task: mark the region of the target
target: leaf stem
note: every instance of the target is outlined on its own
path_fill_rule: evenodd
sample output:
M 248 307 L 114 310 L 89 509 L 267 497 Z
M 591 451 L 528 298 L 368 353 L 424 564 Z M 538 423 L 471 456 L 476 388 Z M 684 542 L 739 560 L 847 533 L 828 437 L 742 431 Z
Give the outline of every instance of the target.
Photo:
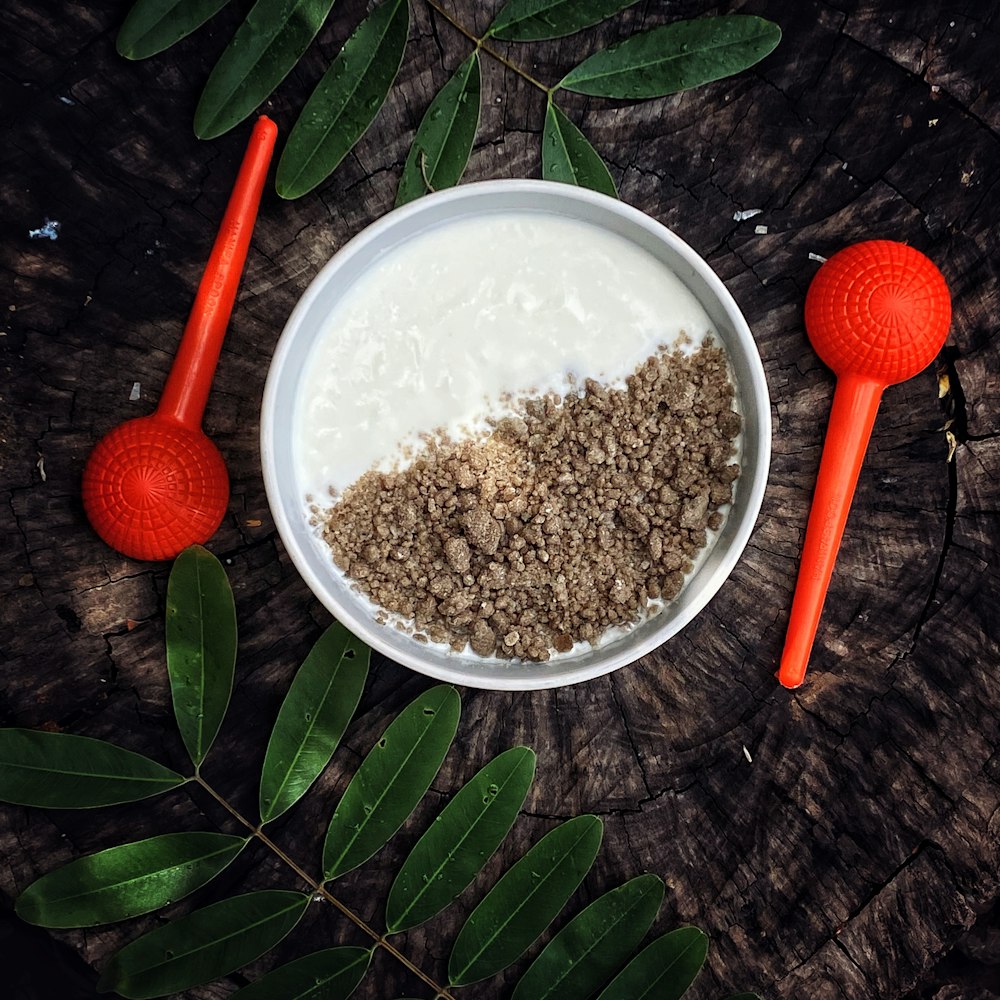
M 428 5 L 479 49 L 491 56 L 506 67 L 543 92 L 549 95 L 555 88 L 548 87 L 523 69 L 490 46 L 486 44 L 486 40 L 489 36 L 478 37 L 461 23 L 435 0 L 424 0 Z
M 428 192 L 432 194 L 435 190 L 427 174 L 427 157 L 426 152 L 421 151 L 419 159 L 419 163 L 421 175 Z
M 293 871 L 313 890 L 370 937 L 436 993 L 437 1000 L 457 1000 L 454 996 L 420 969 L 378 932 L 346 905 L 328 891 L 323 883 L 316 881 L 295 861 L 265 834 L 259 825 L 253 823 L 245 817 L 223 796 L 196 773 L 192 780 L 200 786 L 255 837 L 259 840 Z

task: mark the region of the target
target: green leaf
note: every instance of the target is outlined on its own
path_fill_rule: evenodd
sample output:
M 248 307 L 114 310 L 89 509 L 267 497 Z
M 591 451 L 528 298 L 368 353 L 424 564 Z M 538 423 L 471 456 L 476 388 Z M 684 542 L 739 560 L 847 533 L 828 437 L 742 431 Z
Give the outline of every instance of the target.
M 289 199 L 300 197 L 321 183 L 334 170 L 371 124 L 385 100 L 401 65 L 409 30 L 409 10 L 407 0 L 386 0 L 358 25 L 309 98 L 290 135 L 277 169 L 276 188 L 280 196 Z
M 195 111 L 194 130 L 199 138 L 208 139 L 218 137 L 247 117 L 277 87 L 298 61 L 325 21 L 334 0 L 257 0 L 210 74 Z
M 456 733 L 461 709 L 459 694 L 452 686 L 441 685 L 427 691 L 407 707 L 387 729 L 366 757 L 348 786 L 332 818 L 325 840 L 323 862 L 326 880 L 333 879 L 362 864 L 380 850 L 400 827 L 426 792 L 439 769 Z
M 301 918 L 310 900 L 307 894 L 280 890 L 263 890 L 224 900 L 190 913 L 170 923 L 160 926 L 122 948 L 105 969 L 98 984 L 102 992 L 115 991 L 132 1000 L 142 1000 L 182 991 L 228 974 L 256 959 L 283 939 Z
M 188 779 L 145 757 L 104 741 L 67 734 L 18 729 L 0 729 L 0 800 L 26 806 L 66 809 L 87 808 L 137 801 L 179 786 Z
M 450 187 L 458 183 L 468 163 L 479 121 L 481 80 L 479 57 L 477 49 L 461 65 L 433 100 L 423 118 L 417 131 L 402 173 L 395 203 L 397 207 L 434 190 Z
M 697 927 L 682 927 L 655 940 L 633 959 L 599 996 L 598 1000 L 680 1000 L 698 975 L 707 955 L 709 938 Z
M 583 134 L 557 106 L 550 101 L 547 108 L 542 141 L 542 171 L 544 179 L 579 185 L 618 198 L 618 192 L 608 169 L 600 156 Z
M 226 1000 L 315 1000 L 346 1000 L 362 981 L 370 963 L 372 951 L 357 947 L 337 947 L 316 952 L 277 968 L 256 981 L 230 995 Z
M 261 821 L 266 824 L 286 811 L 304 794 L 329 762 L 360 701 L 369 666 L 370 649 L 338 622 L 334 622 L 318 640 L 298 671 L 280 709 L 265 755 L 259 794 Z
M 674 22 L 631 37 L 591 56 L 571 71 L 557 86 L 580 93 L 611 98 L 639 99 L 663 96 L 685 90 L 741 72 L 769 54 L 779 42 L 781 33 L 777 24 L 755 16 L 736 14 Z
M 175 561 L 168 580 L 166 607 L 166 654 L 174 711 L 184 744 L 196 768 L 204 760 L 220 727 L 227 708 L 232 688 L 237 646 L 237 628 L 233 594 L 224 569 L 218 559 L 202 546 L 196 545 L 183 550 Z
M 232 862 L 248 843 L 249 839 L 210 832 L 167 834 L 110 848 L 78 859 L 36 880 L 18 898 L 16 908 L 18 915 L 29 923 L 52 928 L 88 927 L 128 919 L 157 909 L 185 896 L 210 880 Z
M 515 961 L 541 934 L 562 908 L 592 865 L 601 842 L 603 827 L 597 816 L 584 815 L 565 822 L 548 833 L 509 869 L 471 914 L 459 933 L 449 960 L 450 984 L 457 986 L 471 984 L 493 975 Z
M 651 925 L 661 904 L 665 886 L 656 875 L 647 874 L 636 877 L 595 900 L 556 934 L 532 964 L 517 985 L 511 1000 L 583 1000 L 590 996 L 618 970 L 637 946 Z
M 135 60 L 147 58 L 168 48 L 200 27 L 227 4 L 229 0 L 136 0 L 117 35 L 116 46 L 118 53 L 126 58 Z
M 534 752 L 526 747 L 514 747 L 495 757 L 462 787 L 416 844 L 404 863 L 390 890 L 386 908 L 387 929 L 392 933 L 411 928 L 429 919 L 443 909 L 467 887 L 497 849 L 514 823 L 532 782 L 536 759 Z
M 634 4 L 637 0 L 510 0 L 496 16 L 486 35 L 509 41 L 530 41 L 560 38 L 596 24 Z

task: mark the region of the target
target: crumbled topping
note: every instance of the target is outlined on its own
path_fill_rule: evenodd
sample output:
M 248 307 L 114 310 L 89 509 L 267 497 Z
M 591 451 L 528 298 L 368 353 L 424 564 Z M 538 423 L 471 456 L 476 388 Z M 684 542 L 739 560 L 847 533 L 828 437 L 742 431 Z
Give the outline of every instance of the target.
M 324 515 L 324 535 L 335 561 L 376 604 L 410 621 L 412 630 L 462 651 L 468 643 L 475 654 L 540 661 L 582 642 L 596 643 L 607 628 L 637 623 L 654 600 L 675 598 L 711 530 L 719 529 L 739 468 L 729 460 L 741 425 L 723 351 L 709 341 L 692 353 L 660 351 L 637 368 L 620 390 L 589 380 L 563 400 L 554 395 L 520 401 L 517 416 L 501 419 L 490 434 L 458 442 L 432 441 L 405 470 L 366 472 Z

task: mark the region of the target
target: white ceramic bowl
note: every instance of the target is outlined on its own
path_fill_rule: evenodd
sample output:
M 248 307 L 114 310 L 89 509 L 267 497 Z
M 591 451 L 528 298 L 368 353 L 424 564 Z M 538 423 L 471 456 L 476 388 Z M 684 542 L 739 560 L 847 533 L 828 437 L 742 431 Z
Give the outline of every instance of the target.
M 747 323 L 728 291 L 706 262 L 676 235 L 640 211 L 610 197 L 569 185 L 540 181 L 493 181 L 460 186 L 422 198 L 377 220 L 342 248 L 314 279 L 294 309 L 278 342 L 266 382 L 261 417 L 262 462 L 267 494 L 276 525 L 288 553 L 311 590 L 336 618 L 362 639 L 392 659 L 432 677 L 459 684 L 490 689 L 523 690 L 562 686 L 593 678 L 633 662 L 677 633 L 709 602 L 732 571 L 747 542 L 760 509 L 769 465 L 771 432 L 769 398 L 761 361 Z M 388 250 L 446 222 L 484 214 L 525 211 L 547 213 L 587 223 L 624 236 L 659 259 L 680 278 L 705 308 L 728 354 L 737 390 L 737 406 L 743 417 L 741 476 L 736 480 L 732 508 L 721 531 L 680 594 L 659 613 L 618 638 L 584 652 L 558 656 L 545 663 L 500 662 L 452 653 L 417 641 L 389 625 L 378 624 L 373 605 L 353 590 L 308 522 L 304 486 L 298 481 L 295 463 L 295 416 L 306 365 L 328 316 L 347 289 Z

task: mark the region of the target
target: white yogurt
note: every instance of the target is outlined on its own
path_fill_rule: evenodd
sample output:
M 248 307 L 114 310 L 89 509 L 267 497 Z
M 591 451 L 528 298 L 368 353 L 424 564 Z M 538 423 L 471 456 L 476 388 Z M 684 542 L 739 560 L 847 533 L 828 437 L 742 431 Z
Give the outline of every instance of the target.
M 296 416 L 300 483 L 303 491 L 322 501 L 331 487 L 340 492 L 372 467 L 384 469 L 401 462 L 404 447 L 420 445 L 421 436 L 443 429 L 453 437 L 484 427 L 486 418 L 509 413 L 510 398 L 564 391 L 571 377 L 618 384 L 661 345 L 673 345 L 684 332 L 696 346 L 712 328 L 708 315 L 690 291 L 657 259 L 627 239 L 578 221 L 540 213 L 507 213 L 454 222 L 418 236 L 387 253 L 338 303 L 310 358 Z

